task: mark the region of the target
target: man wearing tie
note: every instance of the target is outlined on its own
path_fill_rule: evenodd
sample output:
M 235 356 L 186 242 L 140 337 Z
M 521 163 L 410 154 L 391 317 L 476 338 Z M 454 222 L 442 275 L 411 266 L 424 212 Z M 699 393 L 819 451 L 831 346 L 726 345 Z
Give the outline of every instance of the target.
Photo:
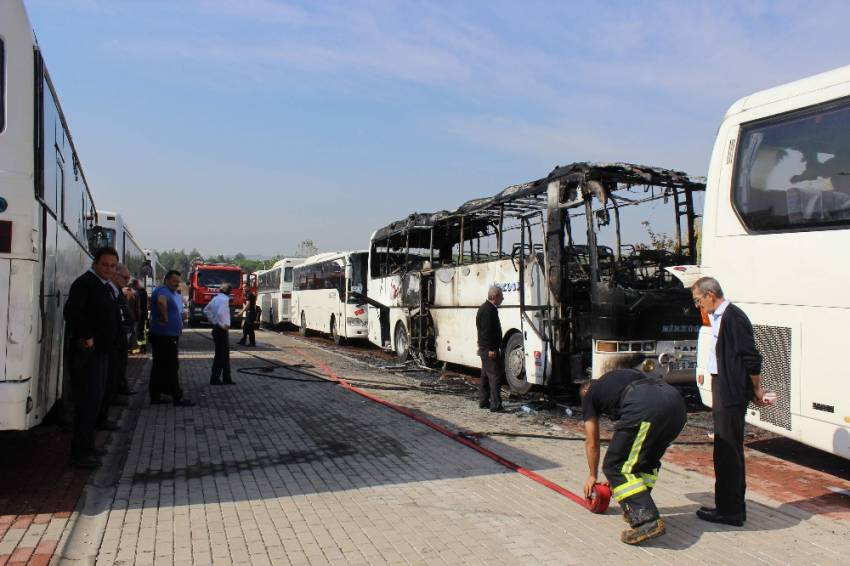
M 110 247 L 102 247 L 95 252 L 92 267 L 72 283 L 63 313 L 67 324 L 70 349 L 71 383 L 74 402 L 74 422 L 70 462 L 73 466 L 92 469 L 99 466 L 98 453 L 94 446 L 95 427 L 107 382 L 109 356 L 115 346 L 120 331 L 120 319 L 108 284 L 114 274 L 118 260 L 117 250 Z

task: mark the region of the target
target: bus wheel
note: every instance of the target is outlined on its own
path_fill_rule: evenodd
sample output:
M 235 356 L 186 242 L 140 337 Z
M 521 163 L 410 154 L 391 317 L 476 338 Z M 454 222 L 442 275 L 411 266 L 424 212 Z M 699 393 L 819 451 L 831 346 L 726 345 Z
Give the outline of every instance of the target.
M 409 356 L 409 339 L 407 331 L 403 323 L 399 322 L 396 326 L 395 333 L 395 338 L 394 342 L 395 346 L 395 353 L 396 357 L 399 362 L 406 362 Z
M 525 394 L 532 388 L 532 384 L 527 381 L 524 366 L 524 352 L 522 335 L 519 331 L 510 336 L 503 351 L 503 365 L 507 382 L 512 392 L 519 394 Z
M 330 322 L 331 333 L 333 340 L 336 345 L 344 345 L 346 341 L 344 337 L 339 334 L 336 322 L 335 316 L 332 316 Z
M 191 328 L 195 328 L 199 326 L 201 321 L 197 318 L 190 317 L 188 323 Z
M 299 333 L 301 336 L 306 337 L 310 335 L 310 333 L 306 325 L 306 318 L 304 313 L 302 310 L 301 315 Z

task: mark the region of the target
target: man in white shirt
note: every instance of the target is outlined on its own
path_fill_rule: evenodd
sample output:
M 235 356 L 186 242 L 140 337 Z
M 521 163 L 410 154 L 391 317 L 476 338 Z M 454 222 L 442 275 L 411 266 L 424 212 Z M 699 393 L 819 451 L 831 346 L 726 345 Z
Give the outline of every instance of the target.
M 212 334 L 215 346 L 215 352 L 210 383 L 212 385 L 232 384 L 229 351 L 230 305 L 229 307 L 231 288 L 230 284 L 224 283 L 219 286 L 220 291 L 203 310 L 207 319 L 213 326 Z M 221 379 L 223 373 L 223 382 Z

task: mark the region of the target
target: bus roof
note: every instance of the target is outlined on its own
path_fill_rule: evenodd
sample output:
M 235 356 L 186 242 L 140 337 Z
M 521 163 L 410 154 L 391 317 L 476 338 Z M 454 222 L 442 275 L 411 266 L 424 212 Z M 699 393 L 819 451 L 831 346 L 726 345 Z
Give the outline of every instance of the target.
M 542 210 L 545 206 L 548 186 L 551 182 L 561 182 L 573 187 L 586 180 L 599 180 L 609 193 L 613 194 L 622 187 L 646 186 L 670 187 L 692 191 L 705 191 L 705 183 L 700 180 L 692 179 L 684 172 L 656 167 L 624 163 L 600 163 L 578 162 L 563 166 L 558 166 L 546 177 L 530 182 L 510 186 L 493 196 L 469 200 L 453 211 L 444 210 L 431 213 L 414 213 L 373 232 L 372 240 L 386 238 L 410 229 L 429 228 L 438 223 L 447 222 L 469 215 L 489 216 L 503 208 L 506 216 L 522 216 Z M 570 208 L 584 203 L 580 194 L 569 203 Z
M 307 258 L 292 257 L 290 258 L 283 258 L 274 263 L 271 269 L 273 269 L 289 265 L 297 265 L 305 262 Z
M 731 105 L 725 116 L 726 117 L 757 107 L 777 102 L 850 82 L 850 65 L 839 68 L 763 90 L 757 92 L 741 98 Z
M 336 251 L 334 252 L 325 252 L 317 254 L 305 259 L 301 266 L 313 264 L 355 254 L 368 254 L 368 250 L 359 249 L 361 250 Z

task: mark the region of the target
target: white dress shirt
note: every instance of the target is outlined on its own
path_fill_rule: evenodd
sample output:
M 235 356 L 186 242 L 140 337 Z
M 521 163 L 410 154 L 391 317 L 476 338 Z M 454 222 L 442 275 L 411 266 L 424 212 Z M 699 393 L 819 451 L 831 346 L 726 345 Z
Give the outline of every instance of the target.
M 709 351 L 708 366 L 708 372 L 711 374 L 718 374 L 718 369 L 716 351 L 717 344 L 721 323 L 722 316 L 730 302 L 729 300 L 724 300 L 717 308 L 714 312 L 708 315 L 712 331 L 712 338 L 711 347 Z
M 207 318 L 213 325 L 225 328 L 229 328 L 231 323 L 229 303 L 230 299 L 229 295 L 222 293 L 218 293 L 204 309 L 204 313 Z

